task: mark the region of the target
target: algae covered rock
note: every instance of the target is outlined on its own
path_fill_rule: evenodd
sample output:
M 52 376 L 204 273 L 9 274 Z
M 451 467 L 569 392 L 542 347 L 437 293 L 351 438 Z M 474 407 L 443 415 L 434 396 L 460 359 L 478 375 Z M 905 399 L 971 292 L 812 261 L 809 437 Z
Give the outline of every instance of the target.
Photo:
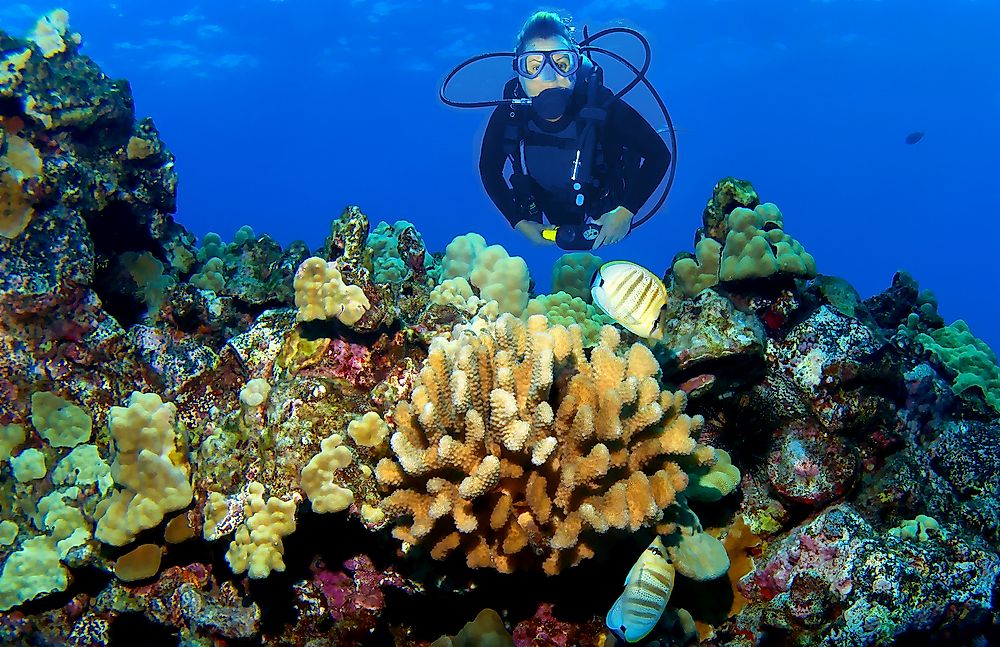
M 763 326 L 755 317 L 735 309 L 731 301 L 713 291 L 704 291 L 691 300 L 680 300 L 668 299 L 668 310 L 664 325 L 664 334 L 660 346 L 676 364 L 678 371 L 696 370 L 699 365 L 710 364 L 719 368 L 731 363 L 734 370 L 745 371 L 755 360 L 759 362 L 762 356 L 766 339 Z

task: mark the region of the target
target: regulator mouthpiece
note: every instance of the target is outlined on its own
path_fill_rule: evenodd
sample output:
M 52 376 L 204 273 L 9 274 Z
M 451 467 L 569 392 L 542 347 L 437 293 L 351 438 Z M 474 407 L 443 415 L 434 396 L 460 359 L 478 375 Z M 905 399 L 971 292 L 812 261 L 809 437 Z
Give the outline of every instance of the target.
M 532 99 L 532 109 L 541 117 L 547 119 L 555 119 L 563 115 L 572 97 L 572 89 L 568 88 L 550 88 L 542 92 Z

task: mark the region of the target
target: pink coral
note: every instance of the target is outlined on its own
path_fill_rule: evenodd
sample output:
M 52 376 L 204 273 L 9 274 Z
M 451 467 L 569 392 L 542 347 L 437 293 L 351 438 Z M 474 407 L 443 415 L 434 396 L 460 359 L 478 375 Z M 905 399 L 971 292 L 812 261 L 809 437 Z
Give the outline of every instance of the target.
M 553 615 L 553 603 L 540 603 L 534 616 L 519 623 L 515 628 L 512 635 L 516 647 L 596 647 L 604 643 L 605 629 L 603 623 L 592 621 L 588 623 L 573 623 L 560 620 Z
M 377 382 L 373 372 L 375 363 L 370 349 L 364 346 L 339 339 L 332 339 L 320 362 L 303 369 L 300 374 L 345 380 L 355 386 L 361 388 L 370 388 Z
M 310 568 L 313 573 L 313 580 L 320 589 L 326 601 L 331 615 L 338 623 L 344 622 L 352 627 L 368 629 L 374 627 L 385 603 L 382 587 L 389 586 L 409 591 L 415 590 L 412 585 L 391 569 L 379 570 L 366 555 L 359 555 L 345 561 L 343 565 L 346 571 L 331 571 L 321 559 L 314 560 Z
M 742 580 L 739 586 L 741 592 L 749 598 L 768 600 L 791 589 L 796 576 L 801 573 L 814 574 L 829 584 L 830 591 L 842 598 L 846 597 L 854 587 L 848 573 L 850 558 L 841 547 L 839 538 L 830 538 L 823 534 L 811 535 L 804 531 L 797 539 L 797 545 L 790 542 L 788 550 L 778 553 L 767 562 L 750 575 Z

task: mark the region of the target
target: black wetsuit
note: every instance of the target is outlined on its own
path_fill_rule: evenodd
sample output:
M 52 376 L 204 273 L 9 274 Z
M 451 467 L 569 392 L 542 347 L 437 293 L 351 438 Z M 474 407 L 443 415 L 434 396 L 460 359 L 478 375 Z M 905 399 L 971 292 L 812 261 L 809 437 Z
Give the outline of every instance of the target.
M 524 159 L 527 175 L 531 177 L 536 202 L 550 224 L 581 224 L 585 216 L 596 218 L 618 206 L 623 206 L 635 215 L 654 192 L 667 171 L 671 157 L 667 145 L 643 117 L 622 99 L 616 99 L 610 104 L 600 139 L 608 170 L 618 165 L 622 176 L 617 183 L 601 176 L 601 172 L 595 169 L 595 176 L 610 184 L 612 194 L 602 200 L 593 200 L 583 209 L 574 207 L 569 183 L 570 169 L 576 149 L 576 117 L 583 102 L 583 93 L 578 92 L 564 116 L 554 123 L 537 116 L 529 107 L 529 117 L 525 120 Z M 508 160 L 504 148 L 504 130 L 510 118 L 511 107 L 502 105 L 497 107 L 491 116 L 484 135 L 479 166 L 483 184 L 490 198 L 512 226 L 523 220 L 541 221 L 541 216 L 533 218 L 519 206 L 512 188 L 503 175 Z M 632 163 L 622 161 L 625 148 L 631 153 L 624 158 Z

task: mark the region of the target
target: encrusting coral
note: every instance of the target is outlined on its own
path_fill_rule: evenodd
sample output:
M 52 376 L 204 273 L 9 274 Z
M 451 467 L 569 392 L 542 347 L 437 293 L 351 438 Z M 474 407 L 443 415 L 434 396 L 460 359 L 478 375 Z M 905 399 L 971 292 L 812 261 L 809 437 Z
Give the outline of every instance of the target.
M 398 404 L 393 419 L 397 430 L 391 438 L 392 457 L 380 460 L 375 473 L 380 484 L 391 491 L 380 506 L 390 516 L 409 518 L 394 529 L 394 536 L 409 543 L 429 545 L 433 558 L 442 559 L 457 548 L 466 551 L 468 567 L 491 567 L 504 573 L 540 561 L 546 573 L 552 574 L 593 555 L 592 536 L 614 529 L 635 529 L 656 523 L 689 479 L 679 463 L 708 464 L 715 458 L 715 451 L 691 438 L 703 419 L 684 414 L 686 394 L 661 391 L 655 376 L 660 368 L 648 348 L 638 343 L 619 353 L 620 334 L 610 326 L 603 327 L 600 344 L 586 356 L 580 326 L 551 326 L 543 315 L 535 315 L 525 323 L 506 313 L 497 320 L 456 327 L 450 339 L 439 337 L 433 342 L 410 400 Z

